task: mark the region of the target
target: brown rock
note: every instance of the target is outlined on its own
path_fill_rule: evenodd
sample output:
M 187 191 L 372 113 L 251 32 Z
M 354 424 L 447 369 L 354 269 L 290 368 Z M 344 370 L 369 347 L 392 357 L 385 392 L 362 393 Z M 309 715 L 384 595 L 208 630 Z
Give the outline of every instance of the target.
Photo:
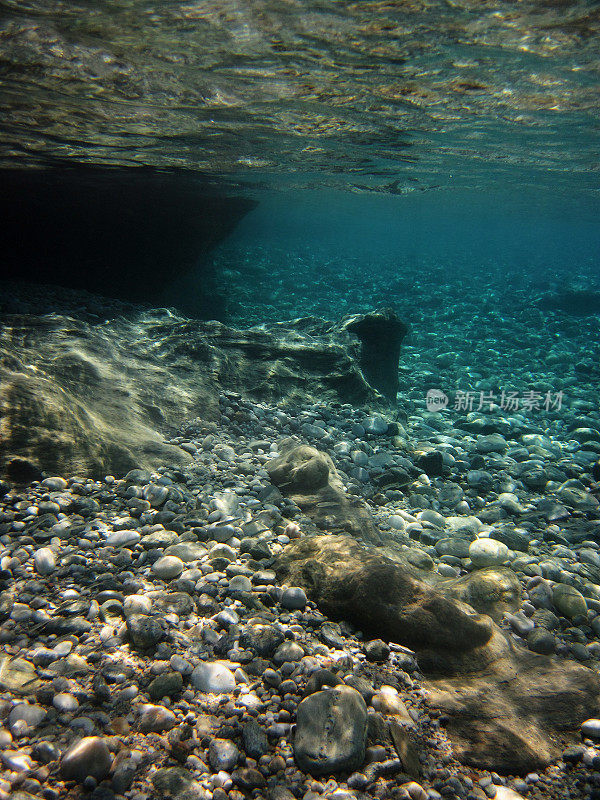
M 297 504 L 315 523 L 318 527 L 329 532 L 345 532 L 378 544 L 381 538 L 375 527 L 369 514 L 362 502 L 348 497 L 344 490 L 342 482 L 331 459 L 327 454 L 307 445 L 298 445 L 294 439 L 287 439 L 279 443 L 280 455 L 266 464 L 266 469 L 272 482 L 285 494 L 291 497 Z
M 418 574 L 407 565 L 380 554 L 376 548 L 365 547 L 347 536 L 316 536 L 288 544 L 278 560 L 278 577 L 302 586 L 321 611 L 337 619 L 347 619 L 370 636 L 379 636 L 415 649 L 421 670 L 428 675 L 429 706 L 442 710 L 448 719 L 447 728 L 461 762 L 480 768 L 519 774 L 543 767 L 559 756 L 558 738 L 576 730 L 600 701 L 600 679 L 594 672 L 576 663 L 533 653 L 509 641 L 489 617 L 476 614 L 470 606 L 442 594 L 443 583 L 436 589 L 420 580 Z

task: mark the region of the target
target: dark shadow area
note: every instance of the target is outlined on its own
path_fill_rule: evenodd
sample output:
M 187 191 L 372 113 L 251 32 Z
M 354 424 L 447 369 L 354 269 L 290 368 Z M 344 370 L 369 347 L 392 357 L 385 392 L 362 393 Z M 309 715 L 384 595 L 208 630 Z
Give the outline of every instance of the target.
M 600 292 L 589 290 L 565 290 L 552 294 L 546 295 L 537 303 L 542 310 L 562 311 L 568 314 L 579 316 L 591 315 L 600 313 Z
M 173 305 L 191 315 L 206 318 L 223 318 L 225 304 L 216 291 L 214 268 L 205 255 L 229 234 L 241 218 L 256 205 L 248 198 L 228 196 L 200 179 L 180 173 L 165 173 L 141 168 L 123 169 L 78 168 L 62 170 L 0 170 L 0 277 L 79 289 L 128 301 L 162 306 Z M 185 278 L 194 270 L 193 283 Z

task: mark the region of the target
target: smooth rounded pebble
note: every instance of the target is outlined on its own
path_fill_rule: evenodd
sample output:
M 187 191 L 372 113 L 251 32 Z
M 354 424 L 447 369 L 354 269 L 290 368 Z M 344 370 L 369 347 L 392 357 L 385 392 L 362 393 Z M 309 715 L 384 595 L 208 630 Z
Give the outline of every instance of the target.
M 477 568 L 482 568 L 496 566 L 500 566 L 508 560 L 509 555 L 509 551 L 506 545 L 496 540 L 483 538 L 473 541 L 469 547 L 469 556 L 473 564 Z
M 583 737 L 598 741 L 600 740 L 600 719 L 591 718 L 582 723 L 581 728 L 581 732 Z
M 223 665 L 212 662 L 206 662 L 198 665 L 193 671 L 190 677 L 192 685 L 201 692 L 206 693 L 223 694 L 232 692 L 235 688 L 236 683 L 234 673 Z
M 281 606 L 288 610 L 302 610 L 305 608 L 307 601 L 307 597 L 303 589 L 299 587 L 289 587 L 284 589 L 281 598 Z
M 167 555 L 160 558 L 152 565 L 152 573 L 158 578 L 162 580 L 170 580 L 179 577 L 183 571 L 184 567 L 183 561 L 179 558 L 175 556 L 171 556 Z
M 60 763 L 60 773 L 63 779 L 76 781 L 81 784 L 88 777 L 92 777 L 99 782 L 108 776 L 112 761 L 112 756 L 105 741 L 100 737 L 91 736 L 84 738 L 69 748 L 63 756 Z
M 54 553 L 50 548 L 46 547 L 38 549 L 34 556 L 34 568 L 37 573 L 42 576 L 48 575 L 55 571 L 56 567 L 56 561 Z

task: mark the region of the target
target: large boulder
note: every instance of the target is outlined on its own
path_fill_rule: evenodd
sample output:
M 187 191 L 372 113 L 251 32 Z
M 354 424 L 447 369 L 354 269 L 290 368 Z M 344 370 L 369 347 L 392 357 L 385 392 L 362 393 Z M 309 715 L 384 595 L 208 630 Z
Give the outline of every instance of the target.
M 452 592 L 479 600 L 498 612 L 503 602 L 513 602 L 517 589 L 502 570 L 482 571 L 477 584 L 450 584 L 446 595 L 443 581 L 435 587 L 425 582 L 413 568 L 347 536 L 323 535 L 296 540 L 288 545 L 277 560 L 278 579 L 304 587 L 310 599 L 329 617 L 351 621 L 370 638 L 379 637 L 415 649 L 421 670 L 426 674 L 430 706 L 443 712 L 460 761 L 484 769 L 520 773 L 542 768 L 560 755 L 559 739 L 576 733 L 581 722 L 594 713 L 600 700 L 600 679 L 594 672 L 574 662 L 536 654 L 517 646 L 502 633 L 489 616 L 479 616 L 471 606 L 451 596 Z
M 329 455 L 307 445 L 301 445 L 294 439 L 290 438 L 279 443 L 280 455 L 266 463 L 266 469 L 273 484 L 280 488 L 282 492 L 293 499 L 296 503 L 315 523 L 319 528 L 331 532 L 344 532 L 378 544 L 381 539 L 364 504 L 357 499 L 349 498 L 344 490 L 343 484 Z

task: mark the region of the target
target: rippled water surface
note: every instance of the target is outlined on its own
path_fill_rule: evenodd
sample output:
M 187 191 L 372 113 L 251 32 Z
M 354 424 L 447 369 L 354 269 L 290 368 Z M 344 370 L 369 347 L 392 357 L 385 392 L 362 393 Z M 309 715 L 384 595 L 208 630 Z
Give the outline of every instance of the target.
M 525 0 L 358 0 L 198 0 L 109 0 L 105 1 L 5 0 L 0 2 L 1 158 L 4 164 L 49 164 L 75 162 L 183 168 L 263 185 L 283 181 L 296 186 L 343 185 L 397 193 L 440 186 L 510 183 L 593 190 L 597 187 L 599 138 L 600 4 L 589 2 Z

